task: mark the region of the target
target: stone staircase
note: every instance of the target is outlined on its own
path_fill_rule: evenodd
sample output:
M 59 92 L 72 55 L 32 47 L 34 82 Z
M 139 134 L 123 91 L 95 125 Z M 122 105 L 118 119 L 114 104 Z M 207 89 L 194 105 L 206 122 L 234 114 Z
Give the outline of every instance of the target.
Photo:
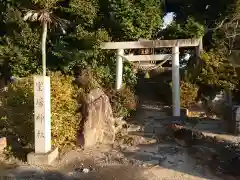
M 205 179 L 212 179 L 211 173 L 206 173 L 207 169 L 203 166 L 196 164 L 196 160 L 194 155 L 189 154 L 189 149 L 182 146 L 176 143 L 176 141 L 169 136 L 168 125 L 172 123 L 173 117 L 168 116 L 168 112 L 165 111 L 163 104 L 152 101 L 142 101 L 137 111 L 137 115 L 132 121 L 128 122 L 129 126 L 127 130 L 127 135 L 131 137 L 135 141 L 131 144 L 120 144 L 120 149 L 126 158 L 140 161 L 142 166 L 154 168 L 158 171 L 161 169 L 171 169 L 175 171 L 184 173 L 189 174 L 194 174 L 194 176 L 202 177 L 204 173 Z M 199 148 L 202 150 L 202 147 L 196 147 Z M 193 152 L 197 153 L 197 150 Z
M 147 105 L 151 102 L 148 102 L 141 104 L 138 110 L 135 118 L 131 121 L 127 131 L 128 136 L 132 138 L 134 142 L 132 145 L 121 144 L 121 151 L 125 154 L 130 158 L 138 159 L 138 160 L 142 161 L 144 165 L 149 166 L 157 166 L 162 162 L 166 160 L 164 154 L 166 152 L 160 153 L 160 147 L 164 148 L 168 147 L 169 148 L 175 148 L 176 144 L 161 145 L 159 144 L 161 140 L 160 137 L 166 135 L 166 125 L 170 123 L 170 119 L 168 117 L 166 112 L 162 111 L 162 105 L 154 104 L 154 106 L 152 101 L 151 106 Z

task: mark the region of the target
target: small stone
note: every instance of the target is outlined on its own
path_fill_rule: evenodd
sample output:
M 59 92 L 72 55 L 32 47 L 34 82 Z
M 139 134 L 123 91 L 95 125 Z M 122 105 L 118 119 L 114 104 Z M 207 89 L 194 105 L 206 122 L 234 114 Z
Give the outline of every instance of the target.
M 141 130 L 141 126 L 137 125 L 131 125 L 129 126 L 127 131 L 129 132 L 133 132 L 140 131 Z
M 87 168 L 84 168 L 82 172 L 85 173 L 89 173 L 91 171 Z

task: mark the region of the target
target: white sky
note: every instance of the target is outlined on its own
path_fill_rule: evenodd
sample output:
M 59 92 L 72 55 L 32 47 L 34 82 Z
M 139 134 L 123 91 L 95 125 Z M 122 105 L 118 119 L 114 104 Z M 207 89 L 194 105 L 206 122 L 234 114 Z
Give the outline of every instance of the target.
M 170 12 L 172 13 L 168 13 L 164 16 L 163 21 L 164 19 L 163 28 L 164 29 L 172 22 L 174 17 L 174 13 Z

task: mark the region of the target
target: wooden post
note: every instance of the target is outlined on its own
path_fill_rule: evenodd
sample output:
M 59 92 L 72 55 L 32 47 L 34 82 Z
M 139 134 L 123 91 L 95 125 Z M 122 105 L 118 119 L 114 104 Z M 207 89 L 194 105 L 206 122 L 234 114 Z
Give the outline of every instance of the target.
M 51 114 L 50 109 L 50 78 L 46 76 L 34 76 L 34 108 L 35 128 L 35 153 L 47 153 L 52 150 L 51 149 L 51 122 L 50 118 Z
M 172 62 L 172 96 L 173 116 L 181 117 L 180 116 L 180 82 L 179 65 L 179 48 L 180 47 L 176 46 L 172 48 L 173 59 Z
M 121 89 L 122 85 L 123 68 L 123 61 L 122 56 L 124 56 L 124 49 L 118 49 L 117 52 L 117 57 L 116 72 L 116 88 L 117 90 Z

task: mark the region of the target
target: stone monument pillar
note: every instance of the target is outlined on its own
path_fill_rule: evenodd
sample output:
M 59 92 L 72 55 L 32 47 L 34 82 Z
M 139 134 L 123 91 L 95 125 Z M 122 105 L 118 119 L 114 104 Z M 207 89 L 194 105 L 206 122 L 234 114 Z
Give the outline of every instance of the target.
M 52 149 L 51 142 L 51 108 L 50 103 L 51 105 L 50 86 L 50 77 L 44 76 L 34 76 L 34 120 L 35 132 L 34 130 L 35 136 L 35 152 L 28 154 L 27 159 L 29 164 L 33 164 L 37 165 L 44 164 L 49 164 L 57 158 L 58 154 L 58 149 L 56 148 Z

